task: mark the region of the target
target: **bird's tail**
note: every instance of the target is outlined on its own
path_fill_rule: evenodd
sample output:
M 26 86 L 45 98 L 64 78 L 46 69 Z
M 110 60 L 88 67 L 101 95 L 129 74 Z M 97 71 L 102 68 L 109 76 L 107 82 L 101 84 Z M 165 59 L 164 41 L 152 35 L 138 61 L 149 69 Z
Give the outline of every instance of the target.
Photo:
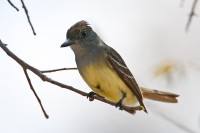
M 157 90 L 149 89 L 142 87 L 140 87 L 144 98 L 145 98 L 158 101 L 172 103 L 176 103 L 179 101 L 176 99 L 179 95 L 173 93 L 161 91 Z

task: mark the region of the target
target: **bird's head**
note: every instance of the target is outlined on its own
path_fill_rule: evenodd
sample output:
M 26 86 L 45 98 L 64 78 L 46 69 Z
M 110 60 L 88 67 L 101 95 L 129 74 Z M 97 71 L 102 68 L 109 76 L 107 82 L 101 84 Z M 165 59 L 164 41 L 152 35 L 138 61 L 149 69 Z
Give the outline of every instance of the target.
M 87 22 L 82 20 L 76 23 L 69 29 L 68 30 L 66 36 L 67 40 L 61 45 L 61 47 L 65 47 L 70 46 L 75 53 L 78 52 L 80 52 L 80 50 L 86 50 L 88 51 L 96 46 L 100 43 L 100 39 L 97 35 L 92 29 Z

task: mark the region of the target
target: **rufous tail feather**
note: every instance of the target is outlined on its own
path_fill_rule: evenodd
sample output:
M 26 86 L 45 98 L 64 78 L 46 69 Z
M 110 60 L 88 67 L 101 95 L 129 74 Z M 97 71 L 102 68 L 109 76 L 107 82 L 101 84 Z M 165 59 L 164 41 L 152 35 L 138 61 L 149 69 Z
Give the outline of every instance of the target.
M 151 89 L 146 88 L 142 87 L 140 87 L 144 98 L 145 98 L 158 101 L 172 103 L 176 103 L 178 102 L 177 98 L 179 95 L 173 93 L 162 91 Z

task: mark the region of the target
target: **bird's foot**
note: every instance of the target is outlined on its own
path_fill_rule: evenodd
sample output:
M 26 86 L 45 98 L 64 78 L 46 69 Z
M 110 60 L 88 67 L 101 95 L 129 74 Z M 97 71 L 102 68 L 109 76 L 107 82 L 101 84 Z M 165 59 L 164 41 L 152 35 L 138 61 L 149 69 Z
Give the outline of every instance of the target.
M 122 105 L 123 99 L 120 99 L 116 104 L 116 108 L 119 107 L 119 110 L 122 110 Z
M 119 110 L 122 110 L 122 105 L 123 101 L 126 97 L 126 93 L 122 92 L 122 97 L 116 104 L 116 108 L 119 107 Z
M 95 93 L 91 91 L 91 93 L 90 91 L 87 95 L 87 98 L 89 98 L 89 101 L 93 101 L 95 99 L 92 97 L 95 97 L 93 96 L 97 94 Z

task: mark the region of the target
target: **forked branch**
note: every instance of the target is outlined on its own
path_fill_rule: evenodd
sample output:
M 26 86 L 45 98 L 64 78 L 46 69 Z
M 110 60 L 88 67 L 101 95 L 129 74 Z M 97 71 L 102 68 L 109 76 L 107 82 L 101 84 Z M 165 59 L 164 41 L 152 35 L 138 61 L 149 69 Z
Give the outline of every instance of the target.
M 28 64 L 15 55 L 15 54 L 8 49 L 5 44 L 0 41 L 0 46 L 7 54 L 9 56 L 14 60 L 22 67 L 24 71 L 30 86 L 30 87 L 34 93 L 41 107 L 46 118 L 48 118 L 48 116 L 45 111 L 39 98 L 34 90 L 34 89 L 31 83 L 27 73 L 27 70 L 29 70 L 31 71 L 39 77 L 41 78 L 41 80 L 45 81 L 60 87 L 63 88 L 70 90 L 83 96 L 87 97 L 88 95 L 88 93 L 82 91 L 75 88 L 71 86 L 66 85 L 50 78 L 43 74 L 42 71 L 41 71 L 34 67 Z M 133 114 L 138 110 L 143 110 L 143 108 L 139 106 L 134 107 L 130 107 L 128 106 L 122 105 L 122 108 L 120 109 L 124 110 L 129 113 Z M 116 106 L 116 103 L 114 102 L 109 101 L 97 95 L 94 95 L 92 98 L 100 101 L 111 105 Z M 70 69 L 74 69 L 76 68 L 72 68 Z M 60 70 L 59 68 L 58 70 Z M 45 72 L 44 70 L 43 72 Z

